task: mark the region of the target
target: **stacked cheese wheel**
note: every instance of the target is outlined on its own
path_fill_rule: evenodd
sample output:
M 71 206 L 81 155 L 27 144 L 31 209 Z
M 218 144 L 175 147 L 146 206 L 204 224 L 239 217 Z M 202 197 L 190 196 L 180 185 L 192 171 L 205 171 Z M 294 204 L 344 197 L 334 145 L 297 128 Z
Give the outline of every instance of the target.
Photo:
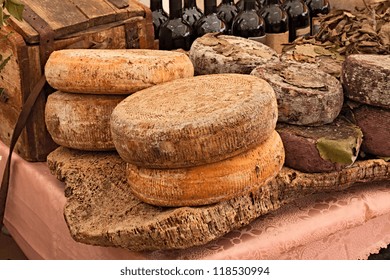
M 60 50 L 52 53 L 45 67 L 45 73 L 48 83 L 58 91 L 48 96 L 45 111 L 45 120 L 47 128 L 54 141 L 60 146 L 89 151 L 100 151 L 115 150 L 110 131 L 110 117 L 113 110 L 120 102 L 130 94 L 148 87 L 175 79 L 193 76 L 194 72 L 193 65 L 187 56 L 180 53 L 164 51 L 128 49 L 130 50 Z
M 369 54 L 350 55 L 344 62 L 342 70 L 342 80 L 344 87 L 346 96 L 354 102 L 348 102 L 352 119 L 362 129 L 364 136 L 362 146 L 362 150 L 366 153 L 382 157 L 390 157 L 390 66 L 390 55 L 367 55 Z
M 161 206 L 185 206 L 206 205 L 235 197 L 257 189 L 276 176 L 284 163 L 284 149 L 280 138 L 275 129 L 277 118 L 277 104 L 274 91 L 266 81 L 249 75 L 233 74 L 215 74 L 176 80 L 140 91 L 128 97 L 117 105 L 111 116 L 111 132 L 115 146 L 119 154 L 127 163 L 127 176 L 129 185 L 133 193 L 144 202 Z
M 271 84 L 277 95 L 279 113 L 277 129 L 282 138 L 286 153 L 285 165 L 300 171 L 310 173 L 338 171 L 353 164 L 357 158 L 362 141 L 362 134 L 359 128 L 339 117 L 344 101 L 343 89 L 341 83 L 334 77 L 311 64 L 286 61 L 259 66 L 254 69 L 251 74 L 264 79 Z

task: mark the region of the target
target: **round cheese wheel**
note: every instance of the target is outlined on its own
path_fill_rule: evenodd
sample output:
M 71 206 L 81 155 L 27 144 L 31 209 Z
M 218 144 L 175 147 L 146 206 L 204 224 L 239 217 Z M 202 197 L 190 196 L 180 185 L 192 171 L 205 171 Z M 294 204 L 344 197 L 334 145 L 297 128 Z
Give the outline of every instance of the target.
M 358 156 L 363 138 L 363 134 L 359 127 L 342 118 L 337 118 L 333 123 L 320 126 L 302 126 L 279 123 L 276 128 L 282 139 L 285 150 L 285 165 L 301 172 L 312 173 L 339 171 L 353 164 Z
M 362 146 L 362 150 L 367 153 L 378 156 L 383 157 L 390 157 L 390 109 L 381 108 L 381 107 L 372 106 L 361 104 L 361 106 L 357 105 L 353 110 L 353 115 L 355 123 L 361 128 L 364 135 Z
M 259 42 L 252 40 L 240 37 L 225 35 L 221 35 L 217 33 L 208 33 L 194 41 L 189 52 L 189 56 L 194 65 L 196 75 L 197 74 L 236 73 L 248 74 L 257 66 L 266 64 L 272 62 L 279 61 L 279 56 L 273 49 Z
M 45 121 L 48 131 L 55 143 L 61 146 L 82 150 L 91 151 L 115 150 L 110 131 L 110 116 L 115 106 L 125 98 L 125 96 L 119 95 L 91 95 L 68 93 L 58 91 L 48 96 L 45 111 Z
M 347 97 L 355 101 L 371 105 L 373 105 L 389 109 L 390 105 L 390 55 L 380 55 L 358 54 L 347 56 L 343 64 L 342 73 L 342 81 L 345 91 Z
M 65 92 L 100 94 L 129 94 L 148 87 L 175 79 L 194 76 L 194 71 L 193 66 L 188 56 L 182 53 L 176 52 L 156 50 L 136 49 L 115 50 L 107 49 L 79 49 L 77 50 L 62 50 L 53 52 L 50 56 L 45 67 L 45 73 L 47 81 L 52 87 Z
M 278 103 L 278 121 L 298 125 L 321 125 L 333 122 L 341 111 L 344 99 L 343 91 L 341 83 L 334 77 L 320 70 L 315 65 L 305 63 L 282 62 L 269 64 L 255 68 L 252 72 L 251 75 L 265 79 L 273 88 L 277 97 Z
M 236 155 L 254 147 L 267 139 L 275 128 L 277 119 L 277 104 L 275 94 L 269 84 L 263 80 L 250 75 L 230 74 L 217 74 L 200 76 L 172 81 L 164 84 L 155 86 L 136 93 L 128 97 L 114 109 L 111 119 L 111 130 L 114 143 L 119 154 L 125 161 L 141 167 L 158 168 L 171 168 L 190 167 L 219 161 Z
M 131 164 L 127 164 L 127 176 L 129 185 L 133 194 L 141 200 L 147 203 L 159 206 L 194 206 L 211 204 L 249 193 L 259 188 L 275 177 L 282 168 L 284 160 L 284 151 L 282 142 L 280 137 L 275 130 L 268 139 L 257 147 L 237 156 L 218 162 L 189 168 L 167 169 L 151 169 L 138 167 Z

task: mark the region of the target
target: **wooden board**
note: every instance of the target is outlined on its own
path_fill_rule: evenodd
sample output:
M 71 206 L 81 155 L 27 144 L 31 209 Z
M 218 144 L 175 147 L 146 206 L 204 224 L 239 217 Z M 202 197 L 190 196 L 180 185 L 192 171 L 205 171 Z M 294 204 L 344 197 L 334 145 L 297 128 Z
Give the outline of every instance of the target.
M 44 20 L 51 26 L 55 33 L 55 38 L 57 39 L 79 31 L 85 30 L 100 25 L 108 24 L 113 22 L 120 21 L 139 16 L 144 17 L 146 13 L 145 7 L 136 1 L 129 1 L 129 6 L 125 8 L 119 9 L 106 0 L 80 0 L 76 1 L 66 0 L 23 0 L 22 2 L 27 5 Z M 36 30 L 25 21 L 21 22 L 11 17 L 11 26 L 19 33 L 23 36 L 26 41 L 31 44 L 39 42 L 39 36 Z
M 126 165 L 116 153 L 91 153 L 81 152 L 60 147 L 48 156 L 48 164 L 51 171 L 60 180 L 66 183 L 65 193 L 67 200 L 64 211 L 64 215 L 71 234 L 76 241 L 92 245 L 121 247 L 136 251 L 166 249 L 182 249 L 205 244 L 233 230 L 248 224 L 258 217 L 276 209 L 298 198 L 320 192 L 341 190 L 349 187 L 356 183 L 390 180 L 390 164 L 382 160 L 370 160 L 357 162 L 351 167 L 338 172 L 310 174 L 300 172 L 284 167 L 275 179 L 255 192 L 209 206 L 197 207 L 164 208 L 151 206 L 140 201 L 132 195 L 126 182 L 125 173 Z

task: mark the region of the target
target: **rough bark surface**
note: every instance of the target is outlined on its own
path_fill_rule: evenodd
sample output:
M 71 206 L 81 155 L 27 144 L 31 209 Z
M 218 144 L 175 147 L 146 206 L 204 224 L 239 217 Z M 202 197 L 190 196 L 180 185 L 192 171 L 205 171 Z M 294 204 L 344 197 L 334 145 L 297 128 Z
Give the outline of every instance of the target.
M 157 50 L 135 49 L 118 50 L 96 49 L 78 49 L 77 51 L 73 50 L 62 50 L 53 52 L 45 66 L 45 72 L 48 83 L 54 88 L 65 92 L 99 94 L 128 94 L 162 83 L 176 79 L 190 77 L 194 75 L 194 69 L 191 61 L 186 55 L 178 52 L 174 52 Z
M 279 61 L 278 54 L 271 48 L 259 42 L 239 37 L 209 33 L 195 40 L 190 49 L 189 56 L 194 65 L 195 70 L 195 74 L 199 75 L 223 73 L 233 73 L 248 74 L 257 66 L 266 64 L 270 62 L 274 62 Z
M 103 151 L 116 150 L 112 139 L 110 129 L 110 117 L 113 110 L 126 96 L 120 95 L 98 95 L 67 93 L 58 91 L 48 96 L 45 111 L 45 121 L 47 128 L 53 139 L 58 145 L 81 150 L 92 151 Z
M 193 206 L 208 205 L 233 198 L 234 197 L 254 191 L 259 188 L 272 179 L 278 174 L 282 167 L 284 162 L 284 150 L 282 141 L 278 133 L 275 130 L 270 137 L 258 146 L 248 151 L 228 159 L 214 163 L 188 168 L 162 169 L 156 169 L 142 168 L 129 164 L 127 167 L 127 177 L 130 188 L 134 195 L 144 202 L 159 206 Z
M 140 91 L 128 97 L 115 108 L 111 116 L 111 131 L 114 143 L 119 154 L 127 162 L 140 167 L 153 168 L 174 168 L 191 167 L 220 161 L 247 151 L 265 141 L 271 135 L 275 128 L 277 119 L 277 103 L 275 93 L 269 84 L 263 80 L 249 75 L 235 74 L 217 74 L 213 75 L 204 75 L 185 79 L 175 80 Z
M 347 57 L 343 64 L 342 73 L 342 81 L 345 91 L 346 96 L 351 99 L 358 102 L 390 109 L 390 55 L 379 55 L 357 54 L 355 55 L 351 55 Z
M 336 78 L 320 70 L 316 66 L 306 63 L 280 62 L 256 67 L 250 74 L 263 79 L 264 79 L 272 86 L 276 94 L 278 103 L 278 121 L 291 124 L 302 125 L 321 125 L 333 122 L 340 112 L 342 107 L 344 98 L 343 91 L 341 84 Z
M 49 155 L 48 164 L 51 171 L 60 180 L 66 183 L 65 193 L 67 201 L 64 211 L 64 215 L 72 237 L 77 241 L 93 245 L 121 247 L 136 251 L 164 249 L 185 248 L 204 244 L 249 223 L 261 215 L 277 209 L 281 206 L 303 196 L 325 191 L 337 191 L 348 187 L 357 182 L 366 182 L 390 180 L 390 164 L 382 160 L 372 160 L 357 162 L 352 166 L 337 172 L 313 174 L 303 173 L 284 167 L 274 180 L 256 191 L 233 199 L 208 206 L 198 207 L 165 208 L 151 206 L 140 201 L 132 195 L 126 182 L 126 165 L 116 153 L 103 152 L 97 153 L 82 152 L 60 147 Z
M 281 136 L 284 145 L 286 156 L 285 165 L 289 167 L 303 172 L 312 173 L 338 171 L 352 164 L 357 159 L 362 141 L 363 135 L 359 127 L 341 118 L 337 118 L 333 123 L 321 126 L 312 127 L 292 125 L 279 123 L 277 126 L 277 130 Z M 321 150 L 317 145 L 322 143 L 325 143 L 326 155 L 322 154 Z

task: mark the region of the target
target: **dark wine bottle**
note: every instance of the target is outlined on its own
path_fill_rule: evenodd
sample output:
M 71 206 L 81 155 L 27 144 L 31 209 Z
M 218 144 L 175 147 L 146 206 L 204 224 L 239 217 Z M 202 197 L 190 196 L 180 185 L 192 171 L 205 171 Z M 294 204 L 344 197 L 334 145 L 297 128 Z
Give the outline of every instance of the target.
M 319 30 L 320 24 L 318 20 L 318 16 L 328 14 L 330 11 L 330 4 L 328 0 L 305 0 L 310 12 L 311 33 L 311 35 L 313 35 L 317 34 Z
M 266 40 L 266 44 L 275 50 L 279 53 L 281 53 L 283 48 L 283 44 L 287 44 L 289 41 L 289 36 L 288 15 L 286 11 L 282 8 L 278 0 L 267 0 L 260 12 L 262 17 L 264 18 L 265 24 Z
M 305 37 L 310 35 L 310 19 L 309 10 L 306 4 L 303 0 L 285 0 L 282 6 L 288 14 L 289 18 L 289 40 L 290 42 L 294 41 L 297 37 L 301 37 L 301 36 Z
M 234 19 L 232 25 L 232 33 L 234 36 L 238 36 L 255 40 L 260 42 L 265 43 L 265 24 L 264 20 L 258 12 L 257 12 L 255 4 L 255 0 L 244 0 L 244 10 L 238 13 Z
M 227 29 L 225 22 L 218 17 L 217 13 L 217 9 L 216 0 L 204 0 L 204 14 L 200 19 L 195 22 L 194 26 L 195 36 L 200 37 L 207 33 L 218 32 L 222 33 L 226 33 Z
M 177 0 L 169 0 L 169 12 L 170 10 L 169 19 L 160 27 L 159 38 L 159 49 L 164 50 L 183 49 L 188 51 L 189 50 L 194 39 L 194 35 L 191 27 L 182 17 L 182 2 Z
M 256 0 L 256 9 L 259 10 L 265 5 L 266 0 Z M 244 0 L 239 0 L 236 4 L 236 6 L 239 12 L 240 11 L 244 10 Z
M 182 14 L 183 19 L 192 27 L 197 20 L 203 16 L 203 12 L 199 9 L 197 5 L 196 0 L 184 0 L 184 5 L 183 9 Z M 177 0 L 178 2 L 180 1 L 181 3 L 181 0 Z
M 231 27 L 234 17 L 238 14 L 238 10 L 235 4 L 234 5 L 234 0 L 222 0 L 222 1 L 217 7 L 217 13 L 220 19 L 221 19 L 225 22 L 227 29 L 226 33 L 231 35 Z
M 154 29 L 154 35 L 155 39 L 159 39 L 159 30 L 161 25 L 168 20 L 169 17 L 165 10 L 163 9 L 162 0 L 150 0 L 150 8 L 152 12 L 152 16 Z

